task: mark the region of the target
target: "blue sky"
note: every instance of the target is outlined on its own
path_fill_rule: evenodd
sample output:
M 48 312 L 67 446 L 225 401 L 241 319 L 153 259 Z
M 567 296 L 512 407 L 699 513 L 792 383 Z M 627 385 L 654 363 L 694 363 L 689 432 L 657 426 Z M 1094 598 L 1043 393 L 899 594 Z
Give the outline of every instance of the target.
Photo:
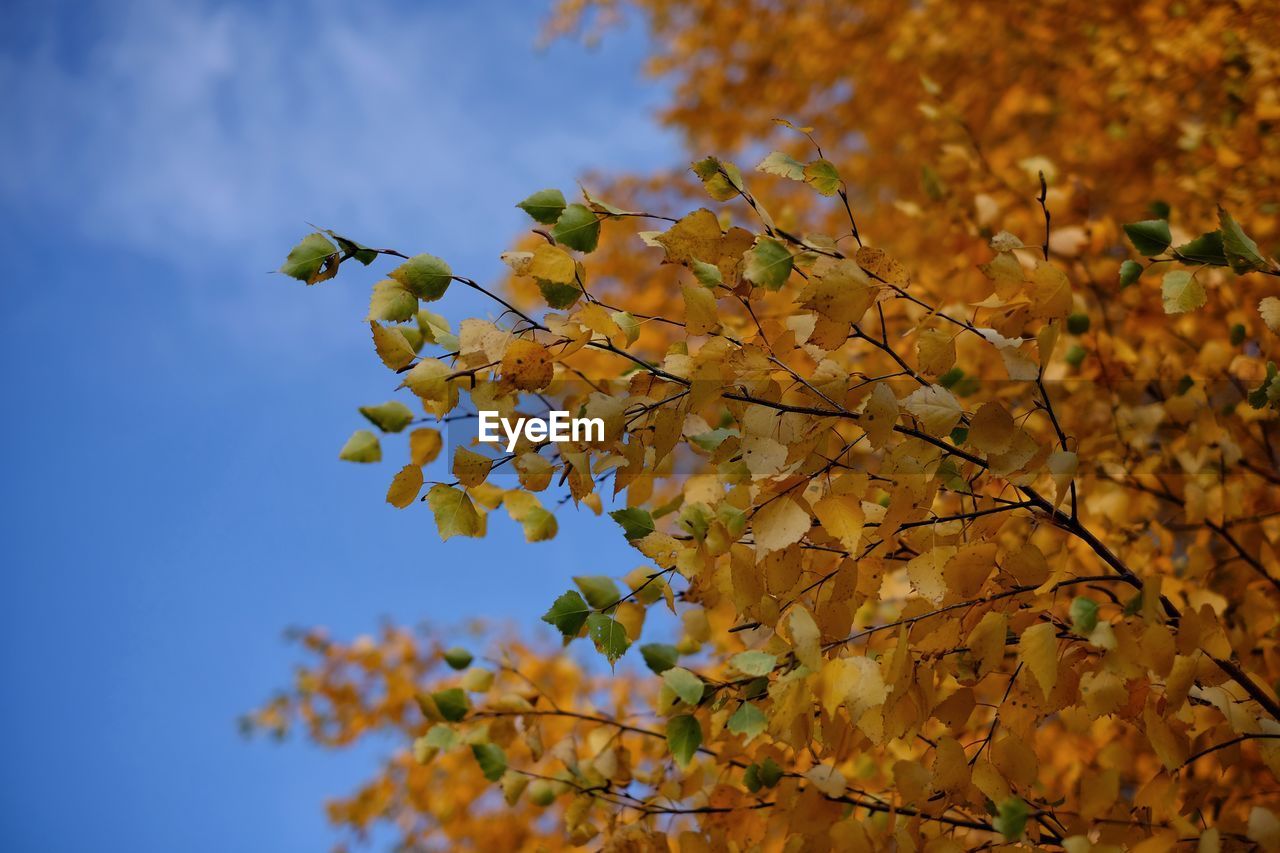
M 524 224 L 513 202 L 544 186 L 570 187 L 585 170 L 642 170 L 681 162 L 678 141 L 651 120 L 665 92 L 637 74 L 645 43 L 638 28 L 612 33 L 596 51 L 568 42 L 535 49 L 545 8 L 530 2 L 60 2 L 10 1 L 0 41 L 0 86 L 6 94 L 0 133 L 0 224 L 9 247 L 0 297 L 0 365 L 7 397 L 0 490 L 4 592 L 0 597 L 0 725 L 8 740 L 0 770 L 0 845 L 7 851 L 262 851 L 326 849 L 335 837 L 322 818 L 322 798 L 351 788 L 370 767 L 377 749 L 342 756 L 239 738 L 234 718 L 287 680 L 296 654 L 281 638 L 285 626 L 323 624 L 342 637 L 375 630 L 381 617 L 453 626 L 476 614 L 531 624 L 574 573 L 624 573 L 638 563 L 610 522 L 563 513 L 557 541 L 526 548 L 511 523 L 494 523 L 489 540 L 439 543 L 426 510 L 395 511 L 381 501 L 393 468 L 339 464 L 336 451 L 359 420 L 354 407 L 387 399 L 392 388 L 361 323 L 372 273 L 309 289 L 269 272 L 312 221 L 372 243 L 441 254 L 459 271 L 482 280 L 499 275 L 498 255 Z M 458 317 L 490 308 L 451 292 L 443 312 Z

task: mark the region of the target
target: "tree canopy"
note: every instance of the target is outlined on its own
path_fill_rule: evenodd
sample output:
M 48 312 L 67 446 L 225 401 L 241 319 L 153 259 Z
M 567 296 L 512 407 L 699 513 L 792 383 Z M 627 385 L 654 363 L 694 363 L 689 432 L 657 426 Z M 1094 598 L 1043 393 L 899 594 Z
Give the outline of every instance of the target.
M 347 644 L 311 631 L 297 682 L 250 717 L 252 726 L 281 733 L 297 725 L 324 747 L 390 730 L 403 745 L 378 776 L 329 811 L 357 834 L 382 821 L 410 847 L 671 850 L 967 849 L 1007 841 L 1057 850 L 1280 847 L 1280 614 L 1280 513 L 1278 223 L 1280 72 L 1276 9 L 1263 3 L 1006 4 L 938 2 L 647 2 L 633 4 L 655 34 L 654 70 L 675 84 L 665 119 L 683 131 L 696 158 L 687 173 L 602 180 L 578 193 L 545 188 L 520 201 L 531 231 L 504 255 L 510 278 L 483 284 L 436 255 L 369 246 L 328 230 L 305 236 L 280 271 L 304 282 L 372 287 L 367 323 L 378 359 L 402 381 L 396 401 L 369 404 L 340 457 L 365 464 L 389 459 L 387 502 L 431 515 L 439 538 L 483 536 L 489 524 L 520 524 L 531 549 L 557 534 L 556 514 L 586 507 L 634 547 L 637 565 L 594 576 L 573 565 L 542 619 L 569 644 L 595 648 L 597 668 L 533 642 L 498 638 L 485 650 L 399 628 Z M 472 443 L 476 410 L 536 415 L 551 408 L 603 419 L 604 441 L 519 441 L 511 452 Z M 614 3 L 563 2 L 552 27 L 561 32 L 611 25 Z M 455 287 L 492 299 L 494 319 L 452 319 L 444 309 Z M 677 614 L 679 633 L 655 637 L 645 618 L 654 607 Z M 610 670 L 626 657 L 643 663 L 643 678 Z

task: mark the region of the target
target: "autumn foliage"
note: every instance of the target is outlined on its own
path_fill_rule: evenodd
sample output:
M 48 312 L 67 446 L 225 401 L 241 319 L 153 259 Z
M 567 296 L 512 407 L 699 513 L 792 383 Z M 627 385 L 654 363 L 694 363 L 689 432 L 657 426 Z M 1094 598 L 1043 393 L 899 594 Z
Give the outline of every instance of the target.
M 1279 378 L 1280 106 L 1279 13 L 1267 3 L 1053 3 L 740 2 L 643 0 L 634 6 L 657 36 L 653 72 L 670 77 L 676 95 L 664 117 L 684 132 L 696 157 L 688 173 L 607 180 L 580 196 L 544 189 L 521 201 L 532 231 L 505 255 L 510 280 L 483 285 L 434 255 L 371 248 L 334 232 L 314 232 L 291 251 L 282 271 L 309 284 L 335 278 L 373 288 L 367 321 L 378 358 L 403 381 L 398 399 L 359 409 L 369 422 L 341 450 L 350 462 L 376 462 L 398 434 L 386 500 L 410 513 L 430 512 L 441 538 L 483 536 L 489 524 L 520 524 L 530 547 L 557 534 L 556 513 L 586 508 L 635 547 L 637 568 L 566 567 L 566 589 L 543 616 L 569 646 L 595 648 L 599 665 L 521 640 L 428 637 L 397 628 L 346 645 L 312 631 L 296 684 L 251 716 L 252 725 L 338 747 L 375 732 L 393 732 L 402 746 L 377 777 L 329 811 L 357 835 L 381 822 L 412 848 L 699 850 L 957 850 L 1004 844 L 1072 850 L 1280 849 L 1280 497 Z M 537 414 L 551 407 L 603 419 L 603 442 L 521 442 L 511 454 L 472 442 L 474 411 Z M 553 25 L 563 32 L 611 25 L 615 4 L 564 2 Z M 440 307 L 459 286 L 491 298 L 496 319 L 450 319 Z M 679 633 L 655 637 L 646 617 L 656 607 L 676 613 Z

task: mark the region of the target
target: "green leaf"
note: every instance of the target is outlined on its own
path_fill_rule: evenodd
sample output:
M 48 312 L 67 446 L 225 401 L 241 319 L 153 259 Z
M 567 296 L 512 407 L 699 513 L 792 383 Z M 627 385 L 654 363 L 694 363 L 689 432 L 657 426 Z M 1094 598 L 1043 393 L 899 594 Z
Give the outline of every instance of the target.
M 704 682 L 694 673 L 686 669 L 677 666 L 666 670 L 662 675 L 664 684 L 684 702 L 691 706 L 696 706 L 702 699 L 705 688 Z
M 713 288 L 723 283 L 723 276 L 718 266 L 695 259 L 691 260 L 690 267 L 699 283 L 708 288 Z
M 360 463 L 368 463 L 379 462 L 382 458 L 378 437 L 373 433 L 367 430 L 356 430 L 344 445 L 339 454 L 341 460 Z
M 379 253 L 375 250 L 360 243 L 338 234 L 331 230 L 327 229 L 323 232 L 333 239 L 344 254 L 349 255 L 363 265 L 367 266 L 377 259 Z
M 748 518 L 745 511 L 726 503 L 722 503 L 717 509 L 717 517 L 725 527 L 727 532 L 735 538 L 739 537 L 745 530 Z
M 778 241 L 763 236 L 753 248 L 746 253 L 745 258 L 744 278 L 756 285 L 771 290 L 778 290 L 787 280 L 793 268 L 794 262 L 790 251 Z
M 668 721 L 666 729 L 667 740 L 671 754 L 682 768 L 687 766 L 702 742 L 702 731 L 699 723 L 694 716 L 685 714 L 673 717 Z
M 1082 335 L 1088 332 L 1090 325 L 1090 319 L 1088 315 L 1084 313 L 1073 313 L 1067 317 L 1067 329 L 1070 334 L 1077 335 Z
M 946 186 L 936 171 L 926 164 L 921 169 L 921 175 L 922 185 L 926 193 L 931 200 L 938 201 L 945 197 L 946 193 Z
M 1273 398 L 1276 393 L 1275 389 L 1280 388 L 1280 382 L 1276 381 L 1278 371 L 1275 363 L 1268 361 L 1266 368 L 1266 375 L 1259 386 L 1248 393 L 1247 400 L 1251 407 L 1256 410 L 1264 408 Z
M 452 279 L 451 267 L 443 260 L 430 254 L 419 254 L 406 261 L 389 274 L 391 278 L 399 282 L 424 301 L 436 301 L 444 295 Z
M 638 540 L 654 532 L 656 528 L 654 520 L 650 512 L 639 508 L 629 507 L 619 510 L 610 512 L 610 517 L 621 526 L 628 541 Z
M 543 507 L 531 507 L 520 521 L 527 542 L 539 542 L 552 540 L 558 531 L 558 523 L 554 515 Z
M 1270 265 L 1261 255 L 1255 242 L 1245 234 L 1239 225 L 1224 208 L 1219 207 L 1218 211 L 1224 252 L 1231 269 L 1238 274 L 1243 274 L 1251 271 L 1267 269 Z
M 545 780 L 538 779 L 533 781 L 529 786 L 528 791 L 528 798 L 530 802 L 539 807 L 545 808 L 555 801 L 556 795 L 556 791 L 552 784 Z
M 480 767 L 485 778 L 492 782 L 498 781 L 506 771 L 507 765 L 505 754 L 499 746 L 489 743 L 473 744 L 471 747 L 473 755 Z
M 640 334 L 641 326 L 639 320 L 629 312 L 623 311 L 616 311 L 611 313 L 611 318 L 616 323 L 626 336 L 628 345 L 635 343 Z
M 427 500 L 435 518 L 439 534 L 443 541 L 458 535 L 476 537 L 481 535 L 480 519 L 467 493 L 449 486 L 438 484 L 429 489 Z
M 1090 598 L 1083 596 L 1079 596 L 1073 599 L 1069 611 L 1075 633 L 1086 637 L 1090 635 L 1098 624 L 1098 604 Z
M 582 294 L 582 289 L 575 285 L 551 282 L 539 279 L 537 282 L 543 296 L 549 307 L 555 310 L 563 310 L 573 305 Z
M 635 215 L 637 211 L 622 209 L 592 195 L 592 193 L 580 184 L 580 187 L 587 205 L 597 212 L 606 213 L 614 216 Z
M 816 191 L 825 196 L 834 195 L 841 185 L 841 178 L 835 166 L 829 161 L 821 158 L 810 162 L 804 168 L 803 176 L 806 183 L 813 187 Z
M 613 578 L 606 576 L 575 576 L 573 579 L 580 589 L 591 607 L 598 610 L 616 604 L 621 596 L 618 588 Z
M 965 375 L 963 369 L 957 367 L 953 367 L 938 378 L 937 383 L 943 387 L 951 390 Z
M 1126 260 L 1120 265 L 1119 278 L 1119 282 L 1122 289 L 1126 288 L 1138 281 L 1144 270 L 1143 266 L 1139 263 L 1133 260 Z
M 775 151 L 764 158 L 756 167 L 757 171 L 775 175 L 792 180 L 800 181 L 805 180 L 805 165 L 783 152 Z
M 749 765 L 744 775 L 744 782 L 748 789 L 754 793 L 764 787 L 773 788 L 782 777 L 782 769 L 770 758 L 766 758 L 764 762 Z
M 370 309 L 365 319 L 369 321 L 404 322 L 414 318 L 418 310 L 418 299 L 401 284 L 393 280 L 388 279 L 374 283 L 370 303 Z
M 729 662 L 734 669 L 746 676 L 764 676 L 772 672 L 777 663 L 777 656 L 760 651 L 746 651 L 734 655 Z
M 556 599 L 549 610 L 542 616 L 542 620 L 554 626 L 567 640 L 577 636 L 588 616 L 590 609 L 585 601 L 579 593 L 571 590 L 563 594 Z
M 755 705 L 744 701 L 729 719 L 727 723 L 727 728 L 731 733 L 745 735 L 748 743 L 766 730 L 768 720 L 764 713 Z
M 562 192 L 557 189 L 545 189 L 534 193 L 515 206 L 523 210 L 536 221 L 543 224 L 554 224 L 560 217 L 566 206 L 566 201 Z
M 432 693 L 432 698 L 442 717 L 451 722 L 458 722 L 465 717 L 469 708 L 469 702 L 465 692 L 460 688 L 450 688 Z
M 1207 296 L 1202 284 L 1189 272 L 1184 270 L 1173 270 L 1165 274 L 1162 280 L 1162 292 L 1163 306 L 1166 314 L 1179 314 L 1198 309 L 1206 304 Z
M 444 652 L 443 658 L 449 666 L 455 670 L 462 670 L 467 668 L 473 661 L 473 656 L 467 649 L 460 647 L 452 647 Z
M 1208 232 L 1185 244 L 1174 249 L 1175 256 L 1187 263 L 1206 264 L 1217 266 L 1226 266 L 1227 262 L 1221 233 L 1217 231 Z
M 702 503 L 684 504 L 681 510 L 677 523 L 680 527 L 690 534 L 698 541 L 704 541 L 712 519 L 709 507 Z
M 728 437 L 738 435 L 737 429 L 720 427 L 688 438 L 699 447 L 709 452 L 714 452 Z
M 676 665 L 679 657 L 679 653 L 676 647 L 668 644 L 650 643 L 640 647 L 640 651 L 647 666 L 656 674 L 662 674 Z
M 414 420 L 414 414 L 406 405 L 398 401 L 390 401 L 379 405 L 360 407 L 359 412 L 367 419 L 385 433 L 399 433 Z
M 772 758 L 766 758 L 764 762 L 760 763 L 759 777 L 764 786 L 772 788 L 782 779 L 783 771 L 781 767 L 774 762 Z
M 422 308 L 417 313 L 417 324 L 425 340 L 443 346 L 451 351 L 456 350 L 457 339 L 452 334 L 448 320 L 440 315 Z M 456 345 L 452 347 L 448 346 L 449 341 Z
M 608 660 L 612 664 L 618 660 L 630 646 L 630 641 L 623 626 L 611 617 L 601 613 L 591 613 L 587 618 L 588 632 L 595 646 Z
M 1147 257 L 1154 257 L 1162 254 L 1169 248 L 1172 238 L 1167 220 L 1161 219 L 1155 219 L 1126 224 L 1123 227 L 1131 242 L 1139 253 Z
M 708 157 L 692 164 L 692 169 L 702 182 L 709 195 L 717 201 L 727 201 L 737 196 L 744 186 L 740 172 L 732 163 L 721 161 L 714 157 Z
M 431 727 L 423 738 L 426 746 L 442 750 L 448 750 L 459 742 L 459 735 L 453 728 L 444 724 L 437 724 Z
M 339 250 L 322 233 L 315 232 L 308 235 L 288 253 L 286 260 L 279 271 L 289 276 L 310 284 L 316 281 L 330 256 L 335 255 Z
M 600 232 L 600 222 L 595 213 L 582 204 L 575 203 L 567 206 L 556 222 L 552 234 L 561 245 L 586 253 L 593 252 L 597 248 Z
M 1000 803 L 997 814 L 992 823 L 993 828 L 998 832 L 1008 841 L 1016 840 L 1023 835 L 1030 810 L 1025 801 L 1017 797 L 1012 797 Z

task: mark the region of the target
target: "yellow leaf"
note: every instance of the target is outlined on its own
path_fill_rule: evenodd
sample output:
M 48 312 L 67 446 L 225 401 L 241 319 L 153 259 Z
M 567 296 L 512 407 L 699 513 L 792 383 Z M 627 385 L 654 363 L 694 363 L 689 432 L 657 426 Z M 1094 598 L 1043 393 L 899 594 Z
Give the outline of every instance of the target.
M 1123 681 L 1113 673 L 1104 670 L 1084 674 L 1080 681 L 1080 692 L 1090 715 L 1095 719 L 1112 713 L 1128 702 L 1129 694 Z
M 1147 705 L 1143 714 L 1143 722 L 1146 735 L 1158 757 L 1168 770 L 1177 770 L 1188 758 L 1188 749 L 1186 739 L 1175 731 L 1154 709 L 1153 705 Z
M 474 452 L 464 447 L 458 447 L 455 453 L 452 468 L 453 474 L 463 486 L 470 487 L 478 486 L 485 481 L 490 471 L 492 460 L 488 457 Z
M 762 555 L 781 549 L 801 540 L 811 527 L 811 519 L 808 513 L 787 495 L 780 495 L 758 510 L 752 520 L 752 528 L 758 553 Z
M 787 448 L 773 437 L 750 435 L 742 440 L 743 460 L 754 481 L 778 475 L 784 468 L 788 453 Z
M 953 337 L 941 329 L 927 329 L 921 333 L 917 343 L 917 352 L 919 369 L 923 373 L 935 376 L 945 373 L 954 366 L 956 359 L 955 341 Z
M 1002 565 L 1017 581 L 1019 585 L 1037 586 L 1045 581 L 1050 573 L 1050 568 L 1042 551 L 1035 545 L 1029 542 L 1023 545 L 1019 550 L 1008 555 L 1004 559 Z
M 411 364 L 416 357 L 416 353 L 400 330 L 394 327 L 387 327 L 371 322 L 370 327 L 374 342 L 375 348 L 380 358 L 387 367 L 393 370 L 399 370 Z
M 849 553 L 856 556 L 859 549 L 865 520 L 860 498 L 854 495 L 843 495 L 829 494 L 814 504 L 814 512 L 825 531 L 838 540 Z
M 907 575 L 913 589 L 920 595 L 935 604 L 940 604 L 948 591 L 943 576 L 943 569 L 947 562 L 957 551 L 956 546 L 938 546 L 912 559 L 906 566 Z
M 408 387 L 413 393 L 425 401 L 436 402 L 444 401 L 449 397 L 448 378 L 450 371 L 446 365 L 434 358 L 424 358 L 405 374 L 403 385 Z
M 481 535 L 481 520 L 466 492 L 438 483 L 429 490 L 427 499 L 435 517 L 438 530 L 443 541 L 457 535 L 476 537 Z
M 691 336 L 697 336 L 709 334 L 719 328 L 719 322 L 715 295 L 713 291 L 698 284 L 684 284 L 682 288 L 685 305 L 685 321 L 687 333 Z
M 1019 658 L 1035 678 L 1046 698 L 1051 694 L 1058 678 L 1058 650 L 1055 625 L 1048 622 L 1040 622 L 1024 630 L 1020 639 Z
M 958 402 L 949 390 L 938 385 L 931 385 L 919 388 L 902 401 L 903 408 L 920 420 L 927 432 L 935 436 L 946 436 L 958 424 L 963 413 Z
M 796 605 L 789 614 L 788 623 L 792 644 L 797 658 L 803 665 L 816 672 L 822 668 L 819 628 L 808 610 L 801 605 Z
M 1280 335 L 1280 298 L 1269 296 L 1264 298 L 1259 302 L 1258 307 L 1260 315 L 1268 329 L 1274 333 Z
M 538 279 L 559 284 L 569 284 L 575 281 L 576 264 L 572 256 L 559 247 L 544 243 L 537 246 L 528 265 L 528 274 Z
M 1044 319 L 1061 319 L 1067 317 L 1072 308 L 1072 296 L 1069 281 L 1063 272 L 1048 262 L 1039 261 L 1032 274 L 1032 311 L 1035 316 Z
M 1036 752 L 1017 734 L 1010 732 L 993 743 L 991 749 L 992 763 L 1005 779 L 1017 786 L 1025 788 L 1034 784 L 1037 777 L 1039 761 Z
M 1253 806 L 1250 811 L 1248 820 L 1247 831 L 1248 838 L 1256 843 L 1267 853 L 1274 853 L 1280 849 L 1280 820 L 1273 811 L 1261 806 Z
M 841 324 L 855 323 L 860 321 L 865 313 L 875 301 L 878 284 L 874 285 L 858 265 L 850 259 L 833 260 L 824 256 L 815 268 L 813 277 L 802 292 L 798 300 L 802 306 L 812 309 L 823 318 Z
M 1061 324 L 1053 321 L 1044 325 L 1037 334 L 1037 343 L 1039 359 L 1039 366 L 1042 371 L 1049 365 L 1059 337 Z
M 442 436 L 437 430 L 429 428 L 420 428 L 412 431 L 409 436 L 410 446 L 410 456 L 414 465 L 423 466 L 428 464 L 437 458 L 442 448 Z
M 551 462 L 533 451 L 522 454 L 515 459 L 514 463 L 521 485 L 532 492 L 542 491 L 549 486 L 554 470 Z
M 1207 295 L 1201 282 L 1191 273 L 1185 270 L 1172 270 L 1163 276 L 1161 289 L 1164 309 L 1167 314 L 1177 314 L 1195 310 L 1206 305 Z
M 407 507 L 416 499 L 424 481 L 422 470 L 417 464 L 410 464 L 401 469 L 395 476 L 387 492 L 386 501 L 394 506 L 401 508 Z
M 899 405 L 897 397 L 887 383 L 877 383 L 874 387 L 859 422 L 865 431 L 873 448 L 880 449 L 887 444 L 899 416 Z
M 518 338 L 511 341 L 507 346 L 501 361 L 501 373 L 503 384 L 524 391 L 535 391 L 545 388 L 552 380 L 554 373 L 554 363 L 550 353 L 543 345 L 531 340 Z
M 944 736 L 937 740 L 932 771 L 932 785 L 935 790 L 951 793 L 960 791 L 968 786 L 970 779 L 970 766 L 963 748 L 955 738 Z
M 887 283 L 900 286 L 908 284 L 909 278 L 904 267 L 882 250 L 864 246 L 859 248 L 856 254 L 855 259 L 858 265 L 869 274 Z
M 809 769 L 805 774 L 805 778 L 813 784 L 820 792 L 829 797 L 840 797 L 847 791 L 847 784 L 843 775 L 832 766 L 821 764 Z
M 931 775 L 929 769 L 915 761 L 900 760 L 894 763 L 892 770 L 896 789 L 906 804 L 923 802 L 928 792 Z
M 620 347 L 624 345 L 627 337 L 610 312 L 598 304 L 591 304 L 580 308 L 576 316 L 578 321 L 599 335 L 607 339 L 615 345 Z
M 1004 658 L 1006 647 L 1007 619 L 1005 614 L 995 611 L 988 611 L 970 633 L 966 641 L 971 654 L 978 662 L 977 674 L 979 678 L 986 674 L 999 668 Z
M 946 586 L 949 593 L 955 598 L 968 599 L 976 596 L 995 567 L 997 546 L 994 542 L 980 542 L 963 546 L 946 564 L 943 571 Z
M 1000 454 L 1008 450 L 1015 433 L 1015 426 L 1012 416 L 1001 404 L 994 402 L 985 402 L 976 412 L 970 423 L 968 441 L 985 454 Z
M 1055 505 L 1060 503 L 1069 491 L 1069 486 L 1076 474 L 1078 466 L 1078 458 L 1076 453 L 1063 450 L 1056 450 L 1049 454 L 1046 466 L 1053 478 L 1055 486 Z

